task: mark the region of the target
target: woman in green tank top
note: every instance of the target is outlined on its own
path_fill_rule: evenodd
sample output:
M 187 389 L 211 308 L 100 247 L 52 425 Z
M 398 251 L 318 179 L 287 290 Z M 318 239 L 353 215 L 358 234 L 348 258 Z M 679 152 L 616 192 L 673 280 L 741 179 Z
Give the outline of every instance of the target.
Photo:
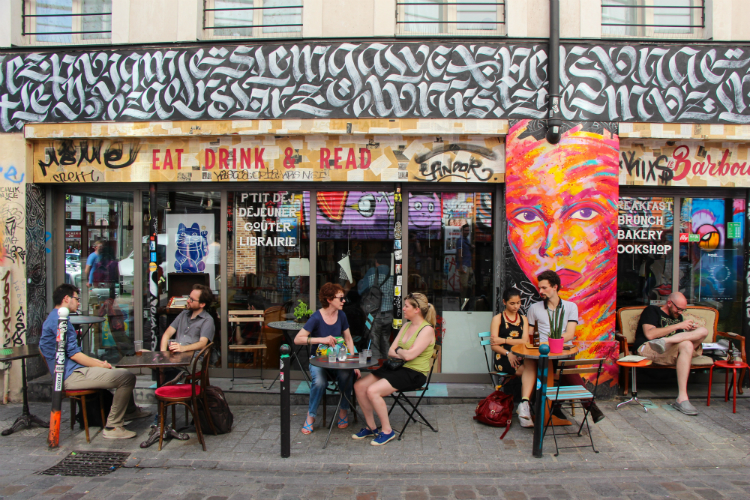
M 391 427 L 388 416 L 388 408 L 384 398 L 396 391 L 409 391 L 417 389 L 424 385 L 430 370 L 435 343 L 435 333 L 436 313 L 434 308 L 423 294 L 416 293 L 407 295 L 404 301 L 403 314 L 406 323 L 399 332 L 388 353 L 388 357 L 405 361 L 402 367 L 395 370 L 389 369 L 384 366 L 357 381 L 354 387 L 360 406 L 365 416 L 367 426 L 351 437 L 355 439 L 363 439 L 367 437 L 373 437 L 372 445 L 382 445 L 395 438 L 395 432 Z M 375 422 L 374 413 L 379 417 L 382 426 L 379 432 Z

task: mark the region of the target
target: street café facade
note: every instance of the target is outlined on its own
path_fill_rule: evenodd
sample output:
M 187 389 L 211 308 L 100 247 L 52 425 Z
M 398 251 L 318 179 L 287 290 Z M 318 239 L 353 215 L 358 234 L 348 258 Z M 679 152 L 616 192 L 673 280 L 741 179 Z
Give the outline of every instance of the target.
M 498 295 L 502 207 L 507 120 L 251 120 L 124 123 L 75 123 L 26 125 L 25 137 L 33 152 L 34 182 L 51 188 L 48 221 L 52 227 L 54 283 L 71 282 L 81 287 L 83 312 L 108 318 L 83 348 L 93 355 L 113 359 L 127 352 L 139 338 L 149 347 L 154 325 L 162 333 L 176 312 L 174 297 L 184 296 L 186 284 L 207 283 L 215 293 L 216 333 L 213 366 L 220 372 L 260 369 L 260 358 L 235 354 L 228 345 L 258 341 L 258 331 L 228 325 L 228 311 L 252 308 L 265 310 L 266 327 L 262 333 L 268 348 L 263 360 L 266 367 L 276 366 L 280 345 L 288 340 L 267 323 L 291 318 L 300 300 L 317 309 L 319 288 L 327 281 L 342 284 L 347 294 L 346 312 L 354 337 L 366 338 L 366 320 L 358 302 L 364 289 L 358 285 L 375 261 L 388 267 L 393 290 L 390 311 L 395 329 L 401 325 L 402 298 L 413 292 L 425 293 L 438 311 L 445 349 L 435 371 L 450 380 L 469 380 L 487 376 L 475 332 L 487 330 Z M 118 262 L 94 277 L 89 289 L 82 271 L 97 239 L 105 241 L 104 262 Z M 471 277 L 462 282 L 457 247 L 465 225 L 469 226 Z M 158 303 L 152 303 L 151 291 L 158 291 Z

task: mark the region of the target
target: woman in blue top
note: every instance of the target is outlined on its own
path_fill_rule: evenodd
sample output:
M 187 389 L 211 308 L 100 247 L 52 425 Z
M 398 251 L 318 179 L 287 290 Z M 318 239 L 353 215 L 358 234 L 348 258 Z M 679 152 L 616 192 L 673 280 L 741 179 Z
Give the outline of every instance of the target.
M 343 289 L 339 284 L 327 283 L 320 288 L 319 299 L 323 307 L 314 313 L 296 336 L 294 341 L 296 345 L 305 345 L 322 344 L 330 346 L 336 345 L 336 337 L 343 336 L 347 347 L 350 354 L 354 354 L 354 346 L 346 316 L 342 310 L 345 299 L 345 294 Z M 359 370 L 354 370 L 354 374 L 349 370 L 328 370 L 309 365 L 312 381 L 310 389 L 310 398 L 307 418 L 302 430 L 302 434 L 310 434 L 313 430 L 313 426 L 318 407 L 326 389 L 327 381 L 327 375 L 336 376 L 339 387 L 347 397 L 342 400 L 338 422 L 338 427 L 342 429 L 348 427 L 348 416 L 349 402 L 347 398 L 351 398 L 353 382 L 353 376 L 359 377 Z M 315 356 L 316 348 L 310 347 L 311 357 Z

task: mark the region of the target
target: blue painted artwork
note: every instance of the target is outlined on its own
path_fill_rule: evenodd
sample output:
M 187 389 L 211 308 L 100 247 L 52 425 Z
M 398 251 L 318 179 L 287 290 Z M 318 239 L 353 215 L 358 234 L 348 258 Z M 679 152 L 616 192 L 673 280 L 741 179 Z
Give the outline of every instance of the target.
M 194 223 L 189 227 L 184 226 L 181 222 L 178 227 L 176 242 L 177 249 L 175 253 L 175 259 L 174 268 L 177 272 L 186 273 L 204 272 L 206 266 L 204 260 L 209 255 L 207 231 L 201 231 L 198 223 Z

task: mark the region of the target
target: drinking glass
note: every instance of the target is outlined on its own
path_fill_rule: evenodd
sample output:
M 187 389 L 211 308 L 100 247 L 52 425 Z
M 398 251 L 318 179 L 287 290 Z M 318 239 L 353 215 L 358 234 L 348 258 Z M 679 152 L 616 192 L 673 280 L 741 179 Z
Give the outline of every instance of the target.
M 371 349 L 367 349 L 365 350 L 364 350 L 366 358 L 368 359 L 372 358 L 372 351 Z
M 142 340 L 136 340 L 135 342 L 134 340 L 134 345 L 135 355 L 138 356 L 142 356 L 143 342 Z
M 365 363 L 367 358 L 366 357 L 366 351 L 364 350 L 360 350 L 358 354 L 359 354 L 359 362 L 361 363 Z
M 331 363 L 336 362 L 337 355 L 336 348 L 337 347 L 329 347 L 328 350 L 328 362 Z
M 339 350 L 338 353 L 338 361 L 341 362 L 347 361 L 346 360 L 348 352 L 347 349 L 342 346 Z

